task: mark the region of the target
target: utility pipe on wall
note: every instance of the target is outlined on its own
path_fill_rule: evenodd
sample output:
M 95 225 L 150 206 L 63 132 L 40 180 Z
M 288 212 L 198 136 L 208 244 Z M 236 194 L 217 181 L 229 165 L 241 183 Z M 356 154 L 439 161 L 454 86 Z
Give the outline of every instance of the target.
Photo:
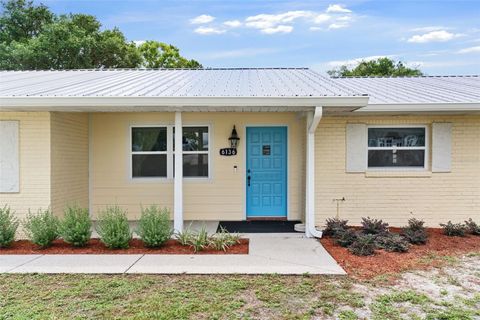
M 305 221 L 306 225 L 305 232 L 307 237 L 313 237 L 322 238 L 322 231 L 316 229 L 315 224 L 315 131 L 322 117 L 323 111 L 323 107 L 315 107 L 315 112 L 309 112 L 307 116 L 307 130 L 306 161 L 306 217 Z

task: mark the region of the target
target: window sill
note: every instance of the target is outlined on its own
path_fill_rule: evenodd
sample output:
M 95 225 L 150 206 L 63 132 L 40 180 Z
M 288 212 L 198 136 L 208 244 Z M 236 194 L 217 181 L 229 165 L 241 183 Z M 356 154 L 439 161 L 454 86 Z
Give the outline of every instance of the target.
M 396 171 L 398 172 L 390 171 L 366 171 L 365 173 L 365 177 L 370 178 L 431 178 L 433 172 L 429 171 Z

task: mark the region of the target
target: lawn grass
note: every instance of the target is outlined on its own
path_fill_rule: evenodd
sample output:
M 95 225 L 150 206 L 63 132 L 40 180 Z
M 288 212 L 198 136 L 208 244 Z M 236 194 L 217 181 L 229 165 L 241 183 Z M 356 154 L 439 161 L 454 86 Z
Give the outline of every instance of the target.
M 471 294 L 472 287 L 466 286 L 466 278 L 480 282 L 476 266 L 480 260 L 479 256 L 466 258 L 468 263 L 463 265 L 461 260 L 454 265 L 455 270 L 441 269 L 423 273 L 422 277 L 438 286 L 436 295 L 415 287 L 416 283 L 408 286 L 378 281 L 363 281 L 344 276 L 288 276 L 270 275 L 256 276 L 128 275 L 46 275 L 32 274 L 24 275 L 0 274 L 0 319 L 312 319 L 404 319 L 474 319 L 480 316 L 480 294 Z

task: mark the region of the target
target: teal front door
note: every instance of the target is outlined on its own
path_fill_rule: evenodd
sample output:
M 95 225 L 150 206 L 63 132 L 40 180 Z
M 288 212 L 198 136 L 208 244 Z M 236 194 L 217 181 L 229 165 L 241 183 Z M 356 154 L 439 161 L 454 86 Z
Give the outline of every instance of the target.
M 247 199 L 247 218 L 258 217 L 287 217 L 287 127 L 247 127 L 247 136 L 246 140 L 247 150 L 247 173 L 246 177 Z

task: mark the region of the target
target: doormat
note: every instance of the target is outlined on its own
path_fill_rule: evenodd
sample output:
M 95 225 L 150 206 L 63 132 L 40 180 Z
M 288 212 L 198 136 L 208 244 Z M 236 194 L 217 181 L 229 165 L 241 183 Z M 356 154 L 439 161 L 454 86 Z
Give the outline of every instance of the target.
M 228 232 L 233 233 L 287 233 L 296 232 L 294 229 L 294 225 L 302 222 L 298 221 L 271 221 L 257 220 L 255 221 L 220 221 L 218 231 L 220 231 L 221 227 L 225 228 Z

